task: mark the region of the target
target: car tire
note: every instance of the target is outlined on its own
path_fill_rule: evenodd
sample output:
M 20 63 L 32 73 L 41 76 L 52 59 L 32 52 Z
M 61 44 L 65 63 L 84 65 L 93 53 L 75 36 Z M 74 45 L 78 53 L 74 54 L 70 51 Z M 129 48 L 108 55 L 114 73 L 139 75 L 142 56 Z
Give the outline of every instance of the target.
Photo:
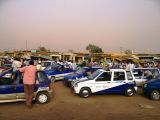
M 51 78 L 51 82 L 54 83 L 56 80 L 55 76 L 52 76 Z
M 36 97 L 36 101 L 40 104 L 44 104 L 49 102 L 50 101 L 50 97 L 48 92 L 42 92 L 38 93 Z
M 160 100 L 160 91 L 157 90 L 153 90 L 150 94 L 150 98 L 153 100 Z
M 125 95 L 129 97 L 130 97 L 135 95 L 135 90 L 132 88 L 127 88 L 125 91 Z
M 88 88 L 82 88 L 80 91 L 80 95 L 82 98 L 86 98 L 90 97 L 91 93 L 91 90 Z

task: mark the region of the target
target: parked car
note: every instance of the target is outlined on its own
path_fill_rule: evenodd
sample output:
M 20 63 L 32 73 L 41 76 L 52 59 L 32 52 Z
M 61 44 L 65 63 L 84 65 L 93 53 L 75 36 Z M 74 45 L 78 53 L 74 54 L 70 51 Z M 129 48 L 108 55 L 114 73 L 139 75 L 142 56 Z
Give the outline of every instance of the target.
M 16 75 L 14 75 L 14 79 L 12 75 L 13 71 L 11 68 L 10 70 L 1 74 L 0 75 L 0 103 L 8 102 L 25 101 L 24 87 L 23 86 L 22 77 L 23 77 L 21 73 L 19 72 L 16 73 Z M 47 77 L 44 72 L 45 71 L 38 71 L 36 74 L 36 82 L 34 92 L 34 96 L 33 100 L 36 100 L 38 103 L 43 104 L 49 102 L 50 99 L 52 95 L 51 96 L 52 91 L 51 86 L 51 82 Z M 11 76 L 10 77 L 6 77 L 6 74 L 11 74 Z
M 136 85 L 139 86 L 143 86 L 147 80 L 149 80 L 156 77 L 156 76 L 160 74 L 160 72 L 158 68 L 136 68 L 133 70 L 134 78 L 135 76 Z
M 9 69 L 11 69 L 5 66 L 1 66 L 0 69 L 0 74 Z
M 43 70 L 49 66 L 56 64 L 56 62 L 54 61 L 42 61 L 41 63 L 42 67 L 42 71 Z
M 64 84 L 69 87 L 71 86 L 71 82 L 77 80 L 77 79 L 81 79 L 87 77 L 88 76 L 95 71 L 99 69 L 102 69 L 102 67 L 92 66 L 94 67 L 80 67 L 77 69 L 78 70 L 73 73 L 65 76 L 64 79 Z
M 160 100 L 160 76 L 159 74 L 156 78 L 146 82 L 143 87 L 143 91 L 144 95 L 145 95 L 153 100 Z
M 72 68 L 71 69 L 70 65 L 66 64 L 64 65 L 59 64 L 56 64 L 49 66 L 45 69 L 44 70 L 49 79 L 51 79 L 52 82 L 55 82 L 57 80 L 61 80 L 65 78 L 63 77 L 74 72 Z
M 137 89 L 134 77 L 131 71 L 126 71 L 122 69 L 115 69 L 107 70 L 99 69 L 89 76 L 88 78 L 75 81 L 72 82 L 72 88 L 74 92 L 75 93 L 80 95 L 81 97 L 86 98 L 90 96 L 92 94 L 102 94 L 113 93 L 124 94 L 127 96 L 133 96 L 137 90 Z

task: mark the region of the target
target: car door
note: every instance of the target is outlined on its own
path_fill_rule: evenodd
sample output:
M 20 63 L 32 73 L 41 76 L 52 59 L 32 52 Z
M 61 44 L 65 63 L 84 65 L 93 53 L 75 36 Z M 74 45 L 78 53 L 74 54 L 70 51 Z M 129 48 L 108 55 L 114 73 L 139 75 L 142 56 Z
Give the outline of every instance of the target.
M 20 75 L 17 79 L 16 88 L 17 98 L 20 99 L 25 99 L 24 88 L 23 81 L 23 77 L 21 73 Z M 45 78 L 44 74 L 46 74 L 42 71 L 37 71 L 36 74 L 36 83 L 34 87 L 34 93 L 35 91 L 35 94 L 38 89 L 40 85 L 40 82 L 44 82 L 45 80 L 44 76 Z
M 68 65 L 64 65 L 63 73 L 63 77 L 69 74 L 73 73 L 73 69 Z
M 110 88 L 111 78 L 111 72 L 109 71 L 105 72 L 101 72 L 103 73 L 97 77 L 94 82 L 94 90 L 91 90 L 96 93 L 101 93 L 99 94 L 104 93 L 102 94 L 107 93 L 108 93 L 108 89 Z
M 5 74 L 1 76 L 0 77 L 0 101 L 3 100 L 12 100 L 16 99 L 16 90 L 14 82 L 14 78 L 13 80 L 11 76 L 9 77 L 5 75 L 9 73 L 7 73 Z M 12 74 L 11 72 L 10 74 Z
M 111 83 L 111 87 L 110 92 L 115 93 L 120 93 L 126 89 L 126 84 L 127 86 L 126 80 L 126 76 L 124 71 L 114 71 L 113 74 L 113 79 Z
M 23 82 L 23 77 L 22 73 L 19 73 L 17 77 L 16 87 L 17 99 L 25 99 L 24 89 Z
M 63 76 L 64 72 L 64 67 L 65 66 L 61 65 L 57 67 L 54 74 L 56 75 L 53 75 L 57 78 L 55 79 L 62 79 L 64 75 Z

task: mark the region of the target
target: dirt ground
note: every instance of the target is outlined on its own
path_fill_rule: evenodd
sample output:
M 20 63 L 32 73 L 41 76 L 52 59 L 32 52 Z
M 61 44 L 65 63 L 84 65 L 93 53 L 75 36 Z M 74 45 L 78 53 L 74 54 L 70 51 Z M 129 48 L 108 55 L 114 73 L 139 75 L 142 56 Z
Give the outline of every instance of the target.
M 143 95 L 140 89 L 137 94 L 133 97 L 127 97 L 123 95 L 95 95 L 88 98 L 87 99 L 81 98 L 77 95 L 73 94 L 70 89 L 64 86 L 63 82 L 60 81 L 53 84 L 54 94 L 54 96 L 51 101 L 47 104 L 42 105 L 38 104 L 35 101 L 33 108 L 31 109 L 26 108 L 24 102 L 8 103 L 6 103 L 0 104 L 0 120 L 126 120 L 130 119 L 131 120 L 136 120 L 140 119 L 143 120 L 159 120 L 160 118 L 160 101 L 153 101 L 143 96 Z

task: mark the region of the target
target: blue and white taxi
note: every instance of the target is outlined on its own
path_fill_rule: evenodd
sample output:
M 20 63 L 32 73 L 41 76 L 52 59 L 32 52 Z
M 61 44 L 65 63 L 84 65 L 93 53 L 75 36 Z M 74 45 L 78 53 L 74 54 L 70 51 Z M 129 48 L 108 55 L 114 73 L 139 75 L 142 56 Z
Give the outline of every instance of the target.
M 52 82 L 56 82 L 55 81 L 64 79 L 64 76 L 68 75 L 74 72 L 74 70 L 67 64 L 63 65 L 57 64 L 53 64 L 55 65 L 48 66 L 48 67 L 44 69 L 44 71 L 48 77 Z
M 25 101 L 24 86 L 23 87 L 22 77 L 23 77 L 22 73 L 21 73 L 17 71 L 14 75 L 12 69 L 9 69 L 0 74 L 0 103 L 8 102 Z M 34 96 L 33 100 L 37 100 L 36 101 L 41 104 L 45 104 L 45 103 L 49 102 L 49 101 L 52 96 L 51 80 L 49 80 L 44 72 L 45 71 L 37 71 L 36 76 L 36 82 L 34 92 Z
M 113 69 L 109 70 L 99 69 L 89 76 L 88 78 L 82 79 L 75 81 L 72 82 L 72 88 L 74 92 L 75 93 L 80 95 L 81 97 L 86 98 L 90 96 L 92 94 L 111 94 L 113 93 L 124 94 L 127 96 L 132 96 L 136 93 L 137 89 L 134 77 L 132 72 L 130 71 L 126 71 L 122 69 Z

